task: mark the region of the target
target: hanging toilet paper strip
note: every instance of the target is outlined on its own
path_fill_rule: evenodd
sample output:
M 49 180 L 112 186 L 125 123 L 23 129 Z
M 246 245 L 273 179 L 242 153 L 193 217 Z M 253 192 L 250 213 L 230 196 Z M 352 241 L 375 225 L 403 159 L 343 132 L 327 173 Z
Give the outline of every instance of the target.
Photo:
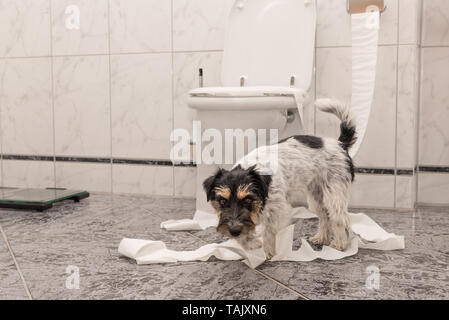
M 351 107 L 356 117 L 358 139 L 349 152 L 352 158 L 356 155 L 363 141 L 368 123 L 373 97 L 375 85 L 379 31 L 380 12 L 369 12 L 351 15 L 352 23 L 352 92 Z
M 270 261 L 312 261 L 316 259 L 335 260 L 355 255 L 359 249 L 390 250 L 405 249 L 404 237 L 387 232 L 364 213 L 350 214 L 351 225 L 354 235 L 349 248 L 343 252 L 324 245 L 321 251 L 315 251 L 305 238 L 301 239 L 301 247 L 297 250 L 293 250 L 294 225 L 293 224 L 279 231 L 276 237 L 276 254 Z M 125 256 L 136 260 L 137 264 L 146 264 L 165 263 L 183 261 L 207 261 L 212 255 L 221 260 L 243 260 L 250 268 L 255 268 L 267 260 L 262 248 L 251 250 L 245 250 L 234 239 L 221 243 L 207 244 L 193 251 L 176 251 L 168 249 L 164 243 L 160 241 L 143 240 L 124 238 L 119 245 L 119 253 Z M 207 225 L 216 226 L 216 221 L 212 224 L 214 214 L 203 212 L 197 213 L 193 220 L 186 219 L 182 220 L 170 220 L 162 223 L 161 226 L 169 230 L 200 230 Z M 299 219 L 313 219 L 317 216 L 305 208 L 294 208 L 293 217 Z

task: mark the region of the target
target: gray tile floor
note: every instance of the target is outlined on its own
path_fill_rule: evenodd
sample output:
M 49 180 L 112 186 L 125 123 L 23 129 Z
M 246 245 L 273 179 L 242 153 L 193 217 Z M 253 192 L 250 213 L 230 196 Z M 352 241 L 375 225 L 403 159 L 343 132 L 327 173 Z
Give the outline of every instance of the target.
M 253 271 L 239 261 L 227 262 L 215 260 L 204 262 L 195 262 L 138 266 L 132 261 L 119 255 L 116 248 L 123 237 L 129 237 L 164 241 L 173 249 L 195 249 L 206 243 L 225 240 L 212 229 L 198 232 L 167 232 L 159 228 L 160 221 L 189 217 L 194 213 L 194 200 L 163 198 L 150 198 L 126 196 L 92 195 L 79 203 L 63 202 L 43 213 L 0 209 L 0 299 L 127 299 L 449 299 L 449 209 L 426 208 L 410 212 L 363 210 L 389 231 L 406 236 L 406 250 L 384 252 L 362 250 L 355 256 L 341 260 L 328 262 L 320 260 L 306 263 L 280 262 L 267 262 Z M 316 227 L 316 220 L 298 221 L 296 246 L 300 237 L 311 235 Z M 66 269 L 70 266 L 78 267 L 80 276 L 79 289 L 67 289 L 66 282 L 69 276 Z M 379 269 L 380 283 L 378 289 L 367 289 L 367 269 L 370 265 Z

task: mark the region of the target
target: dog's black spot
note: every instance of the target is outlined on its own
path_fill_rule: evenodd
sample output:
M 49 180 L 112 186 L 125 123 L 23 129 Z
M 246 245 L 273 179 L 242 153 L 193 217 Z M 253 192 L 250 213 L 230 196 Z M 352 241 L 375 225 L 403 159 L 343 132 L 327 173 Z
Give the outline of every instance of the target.
M 355 176 L 355 172 L 354 165 L 352 159 L 347 152 L 347 156 L 346 161 L 348 165 L 348 170 L 351 175 L 351 180 L 353 183 Z
M 319 149 L 323 147 L 323 142 L 322 138 L 314 136 L 306 135 L 294 135 L 296 136 L 289 137 L 279 141 L 278 143 L 282 143 L 292 138 L 305 145 L 311 148 L 315 149 Z
M 356 128 L 344 122 L 343 121 L 340 125 L 340 129 L 341 131 L 340 135 L 338 139 L 341 142 L 343 149 L 347 151 L 354 144 L 356 140 Z

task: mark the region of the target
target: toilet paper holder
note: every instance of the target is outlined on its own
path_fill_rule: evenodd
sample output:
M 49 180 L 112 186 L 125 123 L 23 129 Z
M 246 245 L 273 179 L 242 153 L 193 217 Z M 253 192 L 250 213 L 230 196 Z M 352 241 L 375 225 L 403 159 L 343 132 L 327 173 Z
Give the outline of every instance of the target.
M 347 0 L 347 12 L 350 14 L 354 14 L 372 11 L 371 8 L 377 7 L 380 13 L 383 13 L 386 9 L 385 1 L 383 0 Z

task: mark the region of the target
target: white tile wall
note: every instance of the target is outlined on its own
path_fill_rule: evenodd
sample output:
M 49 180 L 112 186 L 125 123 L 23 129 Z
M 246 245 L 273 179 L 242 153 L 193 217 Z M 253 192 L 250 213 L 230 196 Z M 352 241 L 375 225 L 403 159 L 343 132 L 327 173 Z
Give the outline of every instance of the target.
M 423 204 L 436 204 L 447 205 L 449 202 L 449 173 L 442 174 L 436 173 L 422 173 L 422 171 L 419 175 L 419 180 L 418 203 Z
M 395 177 L 387 175 L 357 175 L 352 187 L 350 203 L 350 207 L 369 207 L 390 208 L 394 207 L 395 200 L 394 193 Z
M 425 46 L 438 46 L 449 45 L 449 4 L 447 0 L 423 0 L 423 33 L 422 44 Z
M 167 53 L 157 54 L 115 55 L 111 57 L 112 126 L 112 157 L 132 158 L 169 159 L 171 145 L 169 140 L 173 125 L 172 95 L 171 54 Z
M 421 28 L 422 0 L 399 0 L 398 6 L 399 14 L 399 44 L 413 44 L 418 45 L 420 41 Z
M 54 163 L 49 161 L 32 161 L 10 160 L 3 160 L 3 185 L 8 187 L 31 188 L 52 188 L 55 186 L 54 167 Z
M 188 167 L 174 167 L 174 195 L 177 196 L 191 197 L 195 197 L 196 193 L 196 185 L 197 181 L 196 172 L 196 168 Z
M 127 193 L 153 195 L 173 195 L 173 167 L 157 167 L 138 165 L 132 165 L 114 164 L 112 172 L 113 186 L 113 193 Z
M 397 167 L 402 168 L 408 168 L 413 169 L 416 165 L 417 139 L 416 133 L 418 122 L 417 117 L 419 93 L 419 48 L 414 45 L 400 45 L 399 50 L 398 83 L 397 119 L 396 162 Z
M 445 47 L 438 48 L 426 48 L 422 49 L 423 61 L 422 92 L 420 127 L 420 164 L 425 165 L 449 165 L 449 88 L 449 48 Z
M 105 55 L 93 56 L 59 57 L 54 59 L 54 99 L 55 121 L 55 150 L 57 155 L 109 157 L 111 153 L 110 130 L 109 73 L 109 57 Z
M 112 53 L 150 52 L 171 51 L 171 1 L 163 0 L 110 0 L 110 44 Z
M 0 57 L 17 57 L 48 56 L 51 52 L 50 17 L 50 2 L 47 0 L 2 0 L 0 3 Z
M 223 50 L 225 31 L 225 27 L 230 10 L 235 0 L 229 0 L 213 1 L 207 0 L 173 0 L 173 42 L 175 51 L 190 51 L 213 50 Z
M 95 54 L 104 54 L 108 53 L 108 0 L 51 0 L 52 28 L 52 50 L 53 55 L 72 55 Z M 79 21 L 79 29 L 72 29 L 73 21 Z M 79 14 L 79 19 L 75 17 Z M 73 6 L 77 9 L 72 10 Z
M 414 208 L 416 200 L 416 176 L 399 175 L 396 178 L 395 205 L 395 207 L 399 209 L 407 209 Z
M 111 186 L 112 182 L 111 173 L 111 164 L 105 163 L 88 163 L 66 162 L 56 162 L 55 166 L 56 178 L 56 187 L 78 190 L 85 190 L 93 192 L 111 192 Z
M 44 155 L 53 154 L 53 123 L 51 77 L 51 58 L 27 58 L 23 59 L 0 59 L 0 111 L 1 113 L 0 120 L 2 132 L 2 152 L 8 154 L 21 154 Z

